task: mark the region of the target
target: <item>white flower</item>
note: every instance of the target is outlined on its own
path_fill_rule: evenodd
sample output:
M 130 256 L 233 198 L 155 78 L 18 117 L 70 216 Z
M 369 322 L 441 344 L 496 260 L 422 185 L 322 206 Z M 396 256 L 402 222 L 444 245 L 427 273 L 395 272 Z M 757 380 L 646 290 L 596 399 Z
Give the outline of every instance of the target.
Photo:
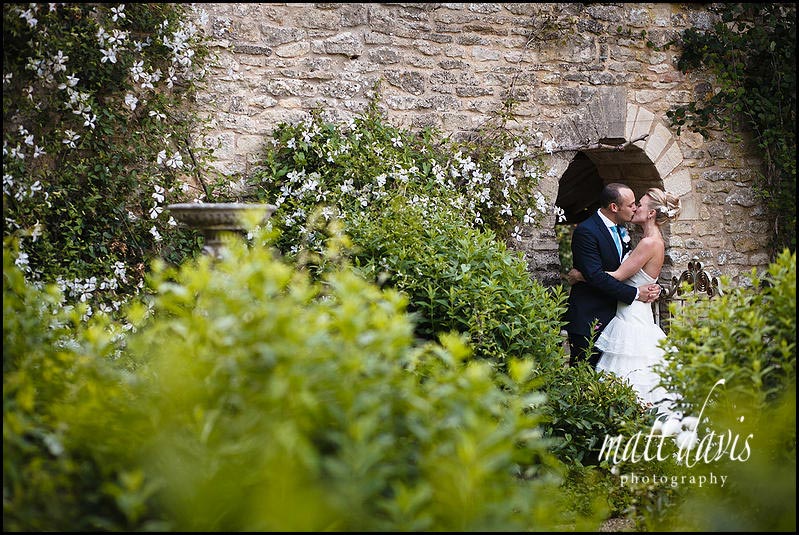
M 120 4 L 119 8 L 112 7 L 111 10 L 113 14 L 112 19 L 115 23 L 118 19 L 122 19 L 126 18 L 126 16 L 124 12 L 125 5 L 124 4 Z
M 125 95 L 125 103 L 132 111 L 135 110 L 138 102 L 138 98 L 137 98 L 133 95 L 129 93 Z
M 681 431 L 676 438 L 676 443 L 679 449 L 683 450 L 686 449 L 690 450 L 697 444 L 698 438 L 696 432 L 692 431 Z
M 28 264 L 29 262 L 28 258 L 28 254 L 23 252 L 20 252 L 18 257 L 16 258 L 15 263 L 20 269 L 27 269 Z
M 29 26 L 33 28 L 37 25 L 38 21 L 33 15 L 33 14 L 30 9 L 28 9 L 20 14 L 20 18 L 22 18 L 26 19 Z
M 682 419 L 682 429 L 690 431 L 695 431 L 699 421 L 698 417 L 691 416 L 687 416 Z
M 64 133 L 66 137 L 62 141 L 62 143 L 67 145 L 71 148 L 76 148 L 75 142 L 82 136 L 77 134 L 73 131 L 67 128 Z
M 143 61 L 134 62 L 134 64 L 130 69 L 133 80 L 138 82 L 144 73 Z
M 547 201 L 544 196 L 540 191 L 536 191 L 534 195 L 536 202 L 536 209 L 543 214 L 547 213 L 548 205 Z
M 183 165 L 182 158 L 179 152 L 177 150 L 168 160 L 167 158 L 165 165 L 172 168 L 181 168 Z
M 55 56 L 53 56 L 52 63 L 52 68 L 54 72 L 66 71 L 66 67 L 64 65 L 69 58 L 69 56 L 64 56 L 62 51 L 59 50 Z
M 535 217 L 531 208 L 528 208 L 523 218 L 523 222 L 526 224 L 531 224 L 535 222 Z
M 95 115 L 85 114 L 84 116 L 85 122 L 84 120 L 83 126 L 87 126 L 93 129 L 95 128 L 96 124 L 97 116 Z
M 163 239 L 155 226 L 152 226 L 149 231 L 153 236 L 156 242 L 159 242 Z
M 670 209 L 665 206 L 662 205 L 658 207 L 658 211 L 666 215 L 671 218 L 677 215 L 677 209 L 675 208 Z
M 157 185 L 154 185 L 155 192 L 151 195 L 156 201 L 157 202 L 163 202 L 165 198 L 164 195 L 165 191 L 164 188 L 156 184 Z
M 116 52 L 118 51 L 114 48 L 112 48 L 107 50 L 103 49 L 100 50 L 103 55 L 101 59 L 101 63 L 104 63 L 109 60 L 112 64 L 117 62 Z
M 655 420 L 652 426 L 652 434 L 660 434 L 662 433 L 663 425 L 663 421 L 659 419 L 658 419 L 656 420 Z
M 663 423 L 662 428 L 662 434 L 665 436 L 673 436 L 678 434 L 681 430 L 681 423 L 678 419 L 674 418 L 669 418 Z
M 39 239 L 37 238 L 42 235 L 42 227 L 41 223 L 37 220 L 31 232 L 31 237 L 33 242 L 35 242 Z
M 124 263 L 120 261 L 116 261 L 113 266 L 115 276 L 120 277 L 123 281 L 127 282 L 126 275 L 126 267 Z

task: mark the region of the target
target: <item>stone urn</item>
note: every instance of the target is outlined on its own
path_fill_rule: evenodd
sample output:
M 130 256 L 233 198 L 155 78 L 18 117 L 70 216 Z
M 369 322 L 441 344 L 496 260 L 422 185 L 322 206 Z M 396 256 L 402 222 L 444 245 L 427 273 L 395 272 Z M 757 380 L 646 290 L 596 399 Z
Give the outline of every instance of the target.
M 242 221 L 245 214 L 260 214 L 262 222 L 267 219 L 276 211 L 276 206 L 271 204 L 235 203 L 181 203 L 169 205 L 166 207 L 176 220 L 185 226 L 198 230 L 203 234 L 205 241 L 203 252 L 218 258 L 224 249 L 226 236 L 233 235 L 243 236 L 245 231 Z

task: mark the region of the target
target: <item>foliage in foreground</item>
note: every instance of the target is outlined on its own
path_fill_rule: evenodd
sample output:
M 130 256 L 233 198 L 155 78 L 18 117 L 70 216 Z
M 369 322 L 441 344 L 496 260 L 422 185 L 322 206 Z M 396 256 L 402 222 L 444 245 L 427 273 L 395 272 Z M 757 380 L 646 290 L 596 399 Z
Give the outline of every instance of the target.
M 725 294 L 710 300 L 691 300 L 683 310 L 675 310 L 666 347 L 669 356 L 667 366 L 662 370 L 664 387 L 682 394 L 681 405 L 685 412 L 700 419 L 693 435 L 687 435 L 686 457 L 677 474 L 709 477 L 724 475 L 729 479 L 725 485 L 684 485 L 681 498 L 675 506 L 651 515 L 648 525 L 656 530 L 665 526 L 710 531 L 739 530 L 796 530 L 796 255 L 786 248 L 761 276 L 752 271 L 752 286 L 727 289 Z
M 538 430 L 540 417 L 528 407 L 540 402 L 532 387 L 529 363 L 514 361 L 500 388 L 494 371 L 483 361 L 464 361 L 470 351 L 458 336 L 446 336 L 439 342 L 415 343 L 404 296 L 394 290 L 376 288 L 342 264 L 318 281 L 276 259 L 271 248 L 231 244 L 229 257 L 214 264 L 207 257 L 179 269 L 156 267 L 153 276 L 154 300 L 129 312 L 136 330 L 115 343 L 97 316 L 85 331 L 48 330 L 50 312 L 30 305 L 46 301 L 42 292 L 28 287 L 5 253 L 4 299 L 4 528 L 14 531 L 32 529 L 301 530 L 544 530 L 576 518 L 560 498 L 558 470 Z M 63 320 L 57 310 L 51 321 Z

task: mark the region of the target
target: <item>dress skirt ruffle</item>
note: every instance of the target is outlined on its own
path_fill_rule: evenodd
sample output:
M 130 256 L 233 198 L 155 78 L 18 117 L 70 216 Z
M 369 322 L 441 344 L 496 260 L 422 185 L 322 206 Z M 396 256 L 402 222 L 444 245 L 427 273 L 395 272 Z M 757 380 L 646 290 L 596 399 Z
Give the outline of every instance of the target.
M 603 353 L 597 365 L 597 370 L 609 372 L 629 382 L 643 403 L 656 406 L 666 412 L 671 407 L 674 396 L 669 394 L 663 387 L 658 386 L 661 377 L 653 370 L 654 366 L 663 363 L 663 351 L 657 343 L 667 335 L 654 322 L 650 305 L 639 301 L 635 301 L 630 305 L 619 303 L 616 316 L 609 322 L 594 344 Z

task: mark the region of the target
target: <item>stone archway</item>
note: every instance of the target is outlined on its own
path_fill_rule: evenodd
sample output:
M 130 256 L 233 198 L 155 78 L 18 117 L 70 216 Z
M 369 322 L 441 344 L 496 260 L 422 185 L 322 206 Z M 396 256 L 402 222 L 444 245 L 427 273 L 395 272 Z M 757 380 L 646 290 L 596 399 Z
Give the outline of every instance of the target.
M 549 228 L 531 229 L 526 250 L 531 273 L 546 284 L 558 284 L 562 267 L 558 252 L 564 232 L 558 232 L 559 226 L 579 223 L 598 208 L 598 195 L 605 183 L 620 182 L 630 185 L 638 199 L 651 187 L 657 187 L 680 196 L 691 191 L 690 173 L 682 168 L 683 154 L 677 140 L 665 124 L 649 110 L 639 105 L 626 103 L 626 88 L 603 88 L 595 91 L 585 105 L 553 127 L 552 137 L 557 140 L 560 148 L 551 155 L 550 162 L 552 182 L 543 186 L 545 192 L 566 215 L 566 221 L 558 222 L 552 216 Z M 663 276 L 671 276 L 670 268 L 673 263 L 669 255 L 669 229 L 664 229 L 667 249 Z

